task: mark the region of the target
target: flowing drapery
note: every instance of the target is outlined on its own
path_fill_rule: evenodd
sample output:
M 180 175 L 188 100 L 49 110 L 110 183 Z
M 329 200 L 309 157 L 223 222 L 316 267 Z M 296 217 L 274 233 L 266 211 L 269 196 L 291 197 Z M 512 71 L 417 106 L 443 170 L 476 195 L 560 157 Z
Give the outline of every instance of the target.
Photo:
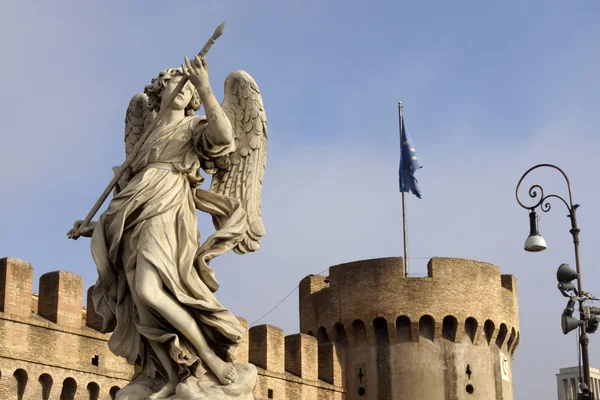
M 147 376 L 153 378 L 157 372 L 166 379 L 165 372 L 152 347 L 160 345 L 178 366 L 182 379 L 191 374 L 200 376 L 205 370 L 195 348 L 167 319 L 138 300 L 136 289 L 135 271 L 138 260 L 143 259 L 157 270 L 165 290 L 172 296 L 193 316 L 213 351 L 226 361 L 232 361 L 238 344 L 245 331 L 235 316 L 218 302 L 213 292 L 218 285 L 208 264 L 211 259 L 232 249 L 241 239 L 247 228 L 246 213 L 238 200 L 197 188 L 202 181 L 199 171 L 199 158 L 210 159 L 232 152 L 234 144 L 227 146 L 212 146 L 207 133 L 206 119 L 196 117 L 188 117 L 179 123 L 156 129 L 142 147 L 132 166 L 134 175 L 124 188 L 112 199 L 107 210 L 101 215 L 92 237 L 91 249 L 99 274 L 92 296 L 96 312 L 103 317 L 103 331 L 112 333 L 108 343 L 112 352 L 125 358 Z M 200 238 L 197 226 L 196 208 L 212 215 L 217 230 L 199 246 Z M 142 323 L 139 315 L 143 313 L 146 317 Z

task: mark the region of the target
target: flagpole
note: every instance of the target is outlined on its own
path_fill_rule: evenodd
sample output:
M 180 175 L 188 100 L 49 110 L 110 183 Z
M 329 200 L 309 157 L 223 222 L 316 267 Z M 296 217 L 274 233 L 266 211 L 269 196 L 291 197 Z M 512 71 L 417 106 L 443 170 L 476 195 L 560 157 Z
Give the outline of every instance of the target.
M 406 192 L 401 192 L 402 198 L 402 205 L 403 227 L 403 243 L 404 247 L 403 268 L 403 274 L 405 277 L 408 276 L 408 255 L 407 232 L 406 207 Z M 403 114 L 402 116 L 403 108 L 402 103 L 400 100 L 398 103 L 399 119 L 400 143 L 400 151 L 402 151 L 402 146 L 403 134 L 402 136 L 403 128 Z

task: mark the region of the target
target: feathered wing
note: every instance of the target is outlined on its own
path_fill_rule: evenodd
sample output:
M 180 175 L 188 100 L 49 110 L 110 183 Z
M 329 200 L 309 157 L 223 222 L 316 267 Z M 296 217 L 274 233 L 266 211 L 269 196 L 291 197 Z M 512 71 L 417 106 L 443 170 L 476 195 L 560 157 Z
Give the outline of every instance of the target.
M 263 177 L 266 165 L 267 147 L 267 121 L 262 99 L 258 86 L 254 80 L 248 73 L 238 70 L 229 74 L 225 81 L 224 98 L 221 106 L 228 117 L 234 130 L 236 150 L 228 155 L 216 160 L 213 167 L 213 175 L 210 188 L 213 192 L 235 198 L 240 201 L 247 214 L 248 229 L 240 243 L 233 249 L 236 253 L 241 254 L 258 250 L 261 239 L 265 234 L 261 213 L 261 197 Z
M 126 112 L 125 123 L 125 137 L 124 135 L 126 157 L 129 157 L 134 147 L 155 116 L 155 112 L 150 110 L 148 106 L 148 96 L 144 93 L 139 93 L 134 95 L 130 102 Z M 118 184 L 119 191 L 123 189 L 131 175 L 128 170 L 122 177 Z
M 154 117 L 154 112 L 148 108 L 148 96 L 144 93 L 137 93 L 131 100 L 127 109 L 125 120 L 125 144 L 126 156 L 128 157 L 132 151 L 135 145 L 143 134 L 145 130 L 149 125 Z

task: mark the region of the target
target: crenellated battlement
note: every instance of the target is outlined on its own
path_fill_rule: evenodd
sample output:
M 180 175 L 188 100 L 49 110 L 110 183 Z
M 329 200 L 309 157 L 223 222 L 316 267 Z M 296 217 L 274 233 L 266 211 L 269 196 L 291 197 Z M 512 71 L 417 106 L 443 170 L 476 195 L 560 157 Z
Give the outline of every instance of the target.
M 512 353 L 519 341 L 518 310 L 515 278 L 511 275 L 501 275 L 499 267 L 486 263 L 463 259 L 435 257 L 429 260 L 427 277 L 405 277 L 402 272 L 402 258 L 385 258 L 352 262 L 331 267 L 327 278 L 321 275 L 309 275 L 300 282 L 300 320 L 301 332 L 315 336 L 321 344 L 331 341 L 353 347 L 362 342 L 374 345 L 383 340 L 392 343 L 447 340 L 454 342 L 469 340 L 472 344 L 494 343 Z
M 87 317 L 87 309 L 82 307 L 83 301 L 83 279 L 79 275 L 65 271 L 57 271 L 49 272 L 41 276 L 39 282 L 39 293 L 33 293 L 33 268 L 29 262 L 10 257 L 0 258 L 0 310 L 8 316 L 16 316 L 26 318 L 34 316 L 42 318 L 61 327 L 67 328 L 78 329 L 86 326 L 99 331 L 100 326 L 94 318 L 93 305 L 91 309 L 92 318 Z M 88 309 L 90 309 L 91 302 L 88 290 Z M 41 318 L 35 318 L 38 323 Z
M 313 391 L 318 389 L 332 392 L 343 393 L 344 367 L 344 350 L 341 345 L 334 343 L 319 344 L 314 337 L 304 334 L 285 335 L 283 329 L 270 325 L 258 325 L 250 328 L 238 349 L 238 356 L 236 362 L 250 362 L 259 368 L 259 377 L 268 378 L 264 383 L 265 395 L 271 390 L 267 386 L 274 384 L 277 380 L 291 382 L 309 387 Z M 248 326 L 247 321 L 238 317 L 244 326 Z M 257 388 L 255 392 L 259 392 L 263 389 Z M 311 397 L 298 397 L 302 398 L 313 398 Z
M 0 258 L 0 310 L 6 314 L 23 317 L 29 317 L 34 313 L 54 323 L 75 328 L 81 326 L 82 314 L 82 303 L 83 281 L 81 277 L 75 274 L 63 271 L 48 272 L 40 277 L 39 286 L 39 294 L 34 294 L 32 290 L 33 284 L 33 268 L 29 262 L 10 257 Z
M 0 347 L 0 398 L 22 398 L 31 399 L 68 397 L 72 395 L 76 398 L 114 398 L 114 393 L 127 384 L 133 374 L 133 367 L 124 360 L 112 354 L 107 344 L 110 335 L 99 332 L 94 324 L 93 307 L 87 310 L 83 307 L 84 283 L 79 275 L 64 271 L 56 271 L 43 274 L 39 280 L 39 294 L 32 293 L 34 269 L 29 262 L 10 257 L 0 258 L 0 329 L 2 340 Z
M 49 272 L 40 277 L 38 294 L 32 292 L 34 270 L 30 263 L 10 257 L 0 258 L 0 330 L 14 341 L 0 352 L 0 369 L 20 368 L 27 373 L 38 372 L 37 362 L 43 361 L 53 366 L 42 372 L 51 377 L 63 376 L 62 370 L 73 371 L 64 376 L 78 384 L 84 382 L 92 386 L 102 382 L 100 388 L 117 388 L 133 375 L 133 368 L 122 359 L 112 355 L 106 343 L 111 335 L 100 333 L 102 318 L 95 312 L 91 296 L 94 286 L 89 287 L 84 297 L 83 280 L 79 275 L 64 271 Z M 269 325 L 254 326 L 248 330 L 248 322 L 243 318 L 237 317 L 247 331 L 238 348 L 236 363 L 250 362 L 259 369 L 257 386 L 254 390 L 256 398 L 286 398 L 291 400 L 313 398 L 342 399 L 343 393 L 344 350 L 341 345 L 333 343 L 319 344 L 314 337 L 303 334 L 285 335 L 282 329 Z M 31 343 L 20 338 L 37 337 L 36 341 Z M 23 360 L 13 366 L 13 360 Z M 0 382 L 0 393 L 4 390 Z M 94 378 L 91 374 L 100 374 Z
M 435 257 L 429 261 L 427 277 L 404 277 L 401 258 L 386 258 L 358 261 L 330 267 L 328 276 L 310 275 L 300 282 L 300 332 L 316 337 L 318 343 L 337 343 L 344 348 L 347 399 L 372 398 L 463 398 L 459 394 L 475 394 L 472 399 L 512 399 L 512 356 L 519 342 L 519 329 L 516 281 L 512 275 L 503 275 L 496 265 L 464 259 Z
M 250 362 L 258 368 L 258 378 L 254 393 L 257 399 L 278 398 L 293 400 L 320 398 L 331 400 L 351 399 L 363 396 L 390 396 L 398 386 L 410 398 L 437 398 L 444 392 L 476 388 L 482 399 L 494 392 L 510 400 L 512 389 L 511 357 L 519 342 L 519 334 L 516 281 L 512 275 L 501 274 L 499 267 L 487 263 L 461 259 L 436 257 L 429 260 L 427 277 L 403 277 L 401 258 L 386 258 L 354 262 L 330 267 L 329 276 L 311 275 L 300 282 L 300 333 L 286 336 L 280 328 L 270 325 L 249 326 L 245 319 L 237 317 L 247 331 L 239 346 L 236 363 Z M 38 294 L 32 293 L 34 269 L 27 261 L 7 257 L 0 259 L 0 330 L 8 343 L 0 350 L 0 367 L 51 376 L 64 376 L 63 389 L 74 382 L 112 390 L 126 383 L 133 373 L 133 367 L 109 351 L 107 343 L 110 334 L 100 333 L 102 318 L 95 313 L 91 297 L 93 286 L 84 293 L 83 279 L 78 275 L 63 271 L 48 272 L 40 277 Z M 431 383 L 419 382 L 425 369 Z M 14 390 L 0 383 L 0 392 Z M 462 378 L 465 368 L 471 372 Z

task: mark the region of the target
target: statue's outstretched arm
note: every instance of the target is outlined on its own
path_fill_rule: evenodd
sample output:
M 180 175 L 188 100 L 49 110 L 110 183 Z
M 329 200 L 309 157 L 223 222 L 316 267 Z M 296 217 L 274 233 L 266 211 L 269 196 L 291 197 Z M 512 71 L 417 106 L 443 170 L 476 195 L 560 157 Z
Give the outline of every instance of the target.
M 199 94 L 206 113 L 208 126 L 205 133 L 209 142 L 215 146 L 228 146 L 233 142 L 234 138 L 233 130 L 230 121 L 221 106 L 217 101 L 213 93 L 210 85 L 206 60 L 197 56 L 191 62 L 186 58 L 186 65 L 182 67 L 183 71 L 189 78 L 196 88 Z

